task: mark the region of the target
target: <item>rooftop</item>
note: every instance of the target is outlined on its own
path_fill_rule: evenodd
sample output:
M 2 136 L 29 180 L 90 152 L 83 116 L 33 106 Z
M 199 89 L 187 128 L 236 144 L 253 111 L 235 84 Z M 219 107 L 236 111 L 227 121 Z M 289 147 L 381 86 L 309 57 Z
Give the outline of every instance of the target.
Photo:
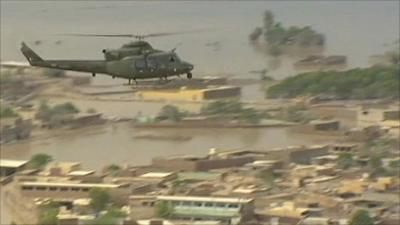
M 234 198 L 214 197 L 203 197 L 183 196 L 158 196 L 157 198 L 158 200 L 175 201 L 190 201 L 209 202 L 213 202 L 232 203 L 249 203 L 253 201 L 255 199 L 249 198 Z
M 85 176 L 90 175 L 95 173 L 95 171 L 93 170 L 76 170 L 78 171 L 73 171 L 68 173 L 67 175 L 72 176 Z
M 143 178 L 165 178 L 174 174 L 175 173 L 169 172 L 151 172 L 144 174 L 139 177 Z
M 219 178 L 221 174 L 220 173 L 210 172 L 182 172 L 178 174 L 178 178 L 181 180 L 214 180 Z
M 29 162 L 25 160 L 14 160 L 4 159 L 0 159 L 0 167 L 17 168 L 22 166 L 26 164 L 27 163 Z
M 101 188 L 117 188 L 122 186 L 123 185 L 114 184 L 110 184 L 90 183 L 72 183 L 66 182 L 66 183 L 46 182 L 22 182 L 21 185 L 24 186 L 36 186 L 55 187 L 69 187 L 88 188 L 92 188 L 96 187 Z

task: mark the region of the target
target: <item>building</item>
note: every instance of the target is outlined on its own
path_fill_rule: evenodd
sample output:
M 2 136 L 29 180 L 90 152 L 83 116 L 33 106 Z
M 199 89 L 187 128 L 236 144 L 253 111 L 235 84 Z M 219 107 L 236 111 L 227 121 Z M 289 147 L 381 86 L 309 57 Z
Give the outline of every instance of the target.
M 340 126 L 340 122 L 337 120 L 314 120 L 310 122 L 311 129 L 312 129 L 316 131 L 335 131 L 339 130 Z
M 394 126 L 398 126 L 398 122 L 400 119 L 400 111 L 397 105 L 396 107 L 386 108 L 387 109 L 377 108 L 359 108 L 357 112 L 357 125 L 360 127 L 365 127 L 378 125 L 379 126 L 394 124 Z M 394 122 L 389 122 L 392 121 Z
M 202 101 L 206 100 L 229 99 L 237 99 L 241 96 L 241 91 L 240 87 L 228 86 L 221 86 L 217 87 L 212 86 L 202 89 L 186 89 L 184 86 L 179 89 L 159 90 L 144 90 L 138 91 L 135 95 L 139 100 L 162 101 Z
M 254 218 L 254 199 L 250 198 L 233 198 L 211 197 L 176 196 L 157 196 L 157 202 L 165 202 L 173 207 L 172 218 L 197 221 L 202 220 L 217 220 L 229 224 L 238 224 L 241 222 L 250 220 Z
M 146 195 L 130 195 L 129 198 L 129 203 L 130 211 L 132 212 L 130 216 L 131 218 L 137 220 L 142 219 L 146 219 L 150 218 L 155 217 L 154 207 L 157 201 L 156 196 Z
M 292 170 L 291 168 L 291 173 L 292 177 L 297 178 L 305 178 L 318 177 L 322 178 L 324 176 L 331 176 L 335 175 L 335 167 L 331 164 L 327 164 L 325 165 L 296 165 Z
M 295 146 L 287 148 L 286 148 L 289 153 L 289 162 L 293 163 L 302 164 L 311 164 L 312 158 L 320 156 L 327 155 L 329 151 L 329 146 L 327 145 L 312 145 L 310 146 Z
M 174 180 L 177 178 L 177 174 L 172 172 L 148 172 L 150 173 L 146 173 L 139 176 L 140 179 L 147 180 L 154 180 L 160 182 L 158 183 L 162 183 Z
M 48 164 L 41 173 L 41 175 L 48 176 L 66 176 L 70 175 L 73 176 L 78 174 L 76 173 L 72 173 L 72 172 L 81 170 L 81 163 L 79 162 L 52 162 Z
M 353 153 L 357 151 L 359 147 L 359 145 L 354 143 L 335 143 L 330 146 L 332 152 L 335 153 L 342 153 L 344 152 L 349 153 Z
M 0 124 L 0 144 L 2 144 L 10 142 L 14 140 L 25 139 L 29 137 L 32 129 L 32 121 L 30 120 L 26 120 L 19 118 L 4 118 L 6 119 L 1 119 Z
M 359 180 L 343 180 L 340 182 L 340 186 L 337 188 L 336 192 L 340 197 L 345 198 L 353 197 L 362 195 L 368 188 L 369 183 L 365 181 Z
M 152 159 L 152 166 L 168 170 L 179 171 L 205 171 L 213 169 L 217 169 L 242 166 L 253 161 L 255 159 L 251 156 L 245 156 L 235 156 L 223 158 L 196 157 L 185 156 L 171 157 L 160 157 Z
M 70 181 L 57 182 L 55 181 L 49 182 L 27 181 L 22 181 L 17 184 L 17 188 L 19 188 L 20 192 L 24 197 L 37 198 L 67 199 L 73 200 L 75 199 L 88 198 L 90 190 L 94 188 L 100 188 L 108 190 L 113 200 L 118 202 L 123 201 L 124 198 L 127 203 L 130 190 L 129 184 L 116 184 L 94 183 L 81 183 Z
M 0 176 L 3 177 L 9 176 L 15 173 L 24 169 L 28 162 L 29 161 L 17 160 L 12 160 L 4 159 L 0 159 Z
M 280 205 L 278 205 L 274 204 L 274 205 L 259 213 L 259 215 L 262 219 L 264 221 L 269 221 L 271 225 L 272 224 L 276 224 L 278 225 L 285 224 L 299 224 L 300 221 L 306 216 L 310 215 L 310 211 L 309 208 L 297 207 L 294 202 L 286 201 L 288 202 L 284 202 Z
M 178 221 L 180 220 L 175 221 L 158 219 L 152 219 L 150 220 L 142 220 L 136 221 L 137 225 L 222 225 L 222 223 L 218 221 Z M 131 225 L 130 223 L 129 225 Z

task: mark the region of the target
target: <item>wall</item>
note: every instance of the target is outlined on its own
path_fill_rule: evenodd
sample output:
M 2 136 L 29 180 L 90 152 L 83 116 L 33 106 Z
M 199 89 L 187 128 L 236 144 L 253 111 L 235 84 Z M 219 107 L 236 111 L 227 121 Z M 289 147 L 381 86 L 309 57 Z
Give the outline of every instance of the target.
M 161 168 L 169 170 L 175 170 L 179 171 L 183 170 L 188 171 L 206 171 L 212 169 L 235 167 L 241 166 L 247 163 L 254 161 L 254 157 L 250 156 L 243 156 L 241 157 L 230 158 L 224 159 L 200 159 L 202 158 L 192 160 L 188 159 L 180 158 L 170 159 L 156 158 L 152 160 L 152 165 L 155 167 Z

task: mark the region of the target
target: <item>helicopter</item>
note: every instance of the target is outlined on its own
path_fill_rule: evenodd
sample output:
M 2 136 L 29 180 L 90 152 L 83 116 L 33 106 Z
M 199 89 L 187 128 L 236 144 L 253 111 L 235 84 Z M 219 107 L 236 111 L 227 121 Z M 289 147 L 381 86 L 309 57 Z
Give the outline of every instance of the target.
M 127 79 L 129 85 L 132 79 L 137 85 L 137 79 L 149 79 L 158 78 L 167 80 L 170 76 L 179 76 L 185 73 L 188 79 L 192 78 L 192 71 L 194 67 L 191 63 L 180 59 L 176 53 L 174 48 L 169 51 L 164 51 L 153 48 L 150 43 L 143 40 L 146 38 L 178 34 L 176 32 L 168 33 L 156 33 L 144 35 L 126 34 L 68 34 L 71 36 L 106 37 L 121 37 L 134 38 L 137 40 L 123 45 L 118 49 L 103 49 L 104 60 L 44 60 L 23 42 L 21 45 L 21 51 L 28 61 L 31 66 L 33 66 L 92 73 L 93 78 L 98 74 L 105 74 L 115 78 L 115 77 Z

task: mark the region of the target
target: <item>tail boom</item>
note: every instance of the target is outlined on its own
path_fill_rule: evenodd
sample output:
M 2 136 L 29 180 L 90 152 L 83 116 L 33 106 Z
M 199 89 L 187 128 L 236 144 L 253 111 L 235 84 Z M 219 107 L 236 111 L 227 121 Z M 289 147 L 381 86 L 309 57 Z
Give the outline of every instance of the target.
M 44 60 L 23 42 L 21 48 L 22 54 L 26 57 L 28 61 L 31 66 L 36 66 L 40 67 L 53 68 L 65 70 L 94 73 L 106 73 L 106 62 L 102 60 Z

